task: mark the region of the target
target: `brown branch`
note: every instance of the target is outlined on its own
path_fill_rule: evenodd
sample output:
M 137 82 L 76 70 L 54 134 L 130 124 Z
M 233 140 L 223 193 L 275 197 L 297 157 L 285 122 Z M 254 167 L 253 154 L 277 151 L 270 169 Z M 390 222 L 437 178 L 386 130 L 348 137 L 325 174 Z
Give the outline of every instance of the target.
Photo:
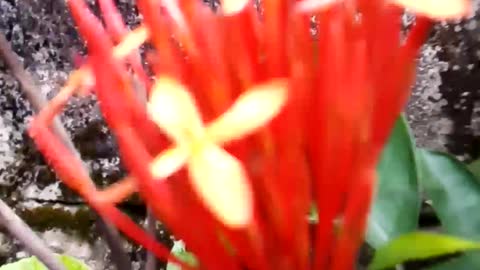
M 152 212 L 152 211 L 147 205 L 147 213 L 146 224 L 147 232 L 153 237 L 155 237 L 156 227 L 156 219 Z M 145 265 L 145 270 L 153 270 L 157 269 L 157 261 L 155 255 L 151 252 L 147 252 L 146 264 Z
M 7 204 L 0 200 L 0 222 L 9 232 L 12 236 L 19 240 L 28 252 L 38 258 L 48 269 L 53 270 L 65 270 L 65 267 L 60 262 L 60 261 L 55 255 L 44 243 L 13 211 Z
M 17 56 L 10 47 L 9 43 L 4 35 L 0 33 L 0 55 L 8 66 L 13 76 L 17 79 L 20 84 L 21 88 L 27 97 L 32 106 L 36 114 L 43 109 L 48 103 L 47 99 L 43 96 L 31 77 L 23 67 L 23 65 Z M 69 137 L 68 133 L 61 123 L 57 116 L 55 117 L 52 124 L 53 131 L 57 134 L 64 144 L 68 147 L 71 152 L 79 157 L 80 156 Z
M 117 269 L 118 270 L 131 270 L 132 266 L 131 262 L 127 256 L 120 241 L 120 238 L 117 231 L 109 224 L 104 222 L 100 217 L 96 221 L 96 227 L 99 232 L 103 234 L 112 254 L 111 258 Z

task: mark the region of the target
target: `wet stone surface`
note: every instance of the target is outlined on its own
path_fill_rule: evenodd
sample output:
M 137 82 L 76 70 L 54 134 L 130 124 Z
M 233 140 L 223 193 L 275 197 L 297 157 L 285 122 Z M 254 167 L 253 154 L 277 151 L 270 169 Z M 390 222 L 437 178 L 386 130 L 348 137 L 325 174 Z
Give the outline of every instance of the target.
M 43 94 L 52 97 L 56 94 L 72 69 L 72 53 L 84 51 L 63 1 L 53 0 L 49 1 L 0 1 L 2 13 L 7 15 L 0 18 L 0 26 L 10 41 L 15 52 L 23 58 L 24 65 L 37 81 Z M 0 86 L 1 136 L 0 183 L 2 183 L 1 194 L 12 198 L 25 199 L 34 198 L 50 201 L 78 202 L 74 196 L 60 185 L 52 183 L 54 175 L 48 168 L 25 133 L 25 129 L 31 119 L 31 108 L 21 93 L 17 83 L 13 77 L 6 72 L 6 68 L 2 66 L 0 76 Z M 120 179 L 124 173 L 120 171 L 119 161 L 114 142 L 104 125 L 95 103 L 94 97 L 72 99 L 62 115 L 62 120 L 85 161 L 89 166 L 93 177 L 100 185 Z M 132 6 L 124 3 L 120 5 L 127 14 L 131 14 Z M 136 17 L 128 17 L 132 25 L 136 23 Z
M 419 62 L 415 87 L 406 111 L 418 145 L 432 149 L 447 151 L 455 155 L 462 160 L 470 160 L 479 157 L 480 113 L 480 104 L 478 99 L 480 84 L 480 68 L 479 64 L 480 54 L 480 29 L 479 12 L 477 11 L 474 17 L 457 23 L 441 23 L 437 24 L 431 34 L 430 40 L 424 47 Z M 477 10 L 480 1 L 474 1 Z
M 9 73 L 0 59 L 0 197 L 8 202 L 41 236 L 55 251 L 69 253 L 87 261 L 95 269 L 104 269 L 109 266 L 107 249 L 94 230 L 94 216 L 86 210 L 77 196 L 58 182 L 54 174 L 46 165 L 25 132 L 32 115 L 31 108 L 21 93 L 17 82 Z M 417 78 L 412 97 L 406 109 L 418 145 L 432 149 L 448 151 L 463 159 L 471 159 L 480 156 L 480 101 L 478 97 L 480 84 L 480 39 L 480 15 L 477 11 L 475 17 L 458 23 L 437 24 L 420 57 Z M 25 67 L 35 78 L 43 94 L 51 98 L 56 94 L 73 68 L 72 53 L 85 51 L 62 0 L 0 0 L 0 30 L 4 32 L 16 53 L 21 57 Z M 89 168 L 94 179 L 100 186 L 115 182 L 124 175 L 113 139 L 104 125 L 93 98 L 74 98 L 62 114 L 62 120 Z M 0 232 L 0 264 L 26 255 L 18 244 Z M 129 25 L 135 25 L 139 22 L 132 0 L 118 0 L 117 2 Z M 143 218 L 144 208 L 133 202 L 126 209 L 139 219 Z M 125 244 L 135 262 L 144 255 L 130 244 Z M 159 230 L 165 242 L 171 243 L 165 230 Z

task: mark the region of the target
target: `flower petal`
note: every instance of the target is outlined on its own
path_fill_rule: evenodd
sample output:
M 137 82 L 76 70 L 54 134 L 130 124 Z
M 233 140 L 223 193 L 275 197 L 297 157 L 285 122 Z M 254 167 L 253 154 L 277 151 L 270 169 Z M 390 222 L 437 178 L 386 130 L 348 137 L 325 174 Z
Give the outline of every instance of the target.
M 296 11 L 301 12 L 305 12 L 309 13 L 314 12 L 318 12 L 328 8 L 333 4 L 334 4 L 340 1 L 338 0 L 302 0 L 304 1 L 299 1 L 296 5 Z
M 469 15 L 471 11 L 471 0 L 393 0 L 394 3 L 408 9 L 410 9 L 414 12 L 436 19 L 456 19 L 464 17 Z
M 127 34 L 119 44 L 113 49 L 113 54 L 116 59 L 121 59 L 129 55 L 133 51 L 137 49 L 148 39 L 149 35 L 148 29 L 144 26 L 140 26 Z
M 213 144 L 210 143 L 197 146 L 188 165 L 189 167 L 190 180 L 194 188 L 208 209 L 223 223 L 227 226 L 234 228 L 241 228 L 249 225 L 253 216 L 253 200 L 251 186 L 241 163 L 227 152 L 223 149 Z
M 180 147 L 176 147 L 167 149 L 168 150 L 163 151 L 154 159 L 150 165 L 150 170 L 152 174 L 155 178 L 162 179 L 162 180 L 168 177 L 180 169 L 185 163 L 190 153 L 189 149 L 185 147 Z
M 153 121 L 173 140 L 178 144 L 185 143 L 202 136 L 204 132 L 203 124 L 198 110 L 193 97 L 182 84 L 174 79 L 165 76 L 158 78 L 152 88 L 150 98 L 147 105 L 148 111 Z
M 259 128 L 267 123 L 278 114 L 287 100 L 287 80 L 277 79 L 264 84 L 258 85 L 248 90 L 240 96 L 228 111 L 218 118 L 207 127 L 207 135 L 215 142 L 219 144 L 238 139 L 252 133 Z
M 237 13 L 244 9 L 250 2 L 249 0 L 222 0 L 221 2 L 221 6 L 222 10 L 225 15 L 229 15 Z

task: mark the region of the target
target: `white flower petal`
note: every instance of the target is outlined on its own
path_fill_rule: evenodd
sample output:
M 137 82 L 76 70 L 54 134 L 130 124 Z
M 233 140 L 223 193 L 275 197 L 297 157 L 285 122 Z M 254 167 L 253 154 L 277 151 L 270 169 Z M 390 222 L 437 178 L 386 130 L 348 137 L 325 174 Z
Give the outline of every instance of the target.
M 162 180 L 168 177 L 180 169 L 186 162 L 190 153 L 189 149 L 185 147 L 180 147 L 176 147 L 167 149 L 168 150 L 163 151 L 154 159 L 150 165 L 150 170 L 152 174 L 155 178 L 162 179 Z
M 195 138 L 203 135 L 204 131 L 203 125 L 200 114 L 197 108 L 193 97 L 183 85 L 174 79 L 167 77 L 159 77 L 152 88 L 150 98 L 147 105 L 149 114 L 152 119 L 168 136 L 178 144 L 188 142 Z
M 207 135 L 216 143 L 220 144 L 229 141 L 238 139 L 256 131 L 259 128 L 267 123 L 278 114 L 287 100 L 287 81 L 278 79 L 264 84 L 258 85 L 250 89 L 240 96 L 228 111 L 218 118 L 207 127 Z
M 121 59 L 129 55 L 133 51 L 137 49 L 148 39 L 149 35 L 148 29 L 144 26 L 140 26 L 131 32 L 123 38 L 122 42 L 117 45 L 113 50 L 113 56 L 117 59 Z
M 222 0 L 221 2 L 221 6 L 222 10 L 225 15 L 229 15 L 237 13 L 243 10 L 250 2 L 250 0 Z
M 234 228 L 241 228 L 249 225 L 253 217 L 253 197 L 251 187 L 243 167 L 239 161 L 224 150 L 213 144 L 206 144 L 196 148 L 188 164 L 189 168 L 190 180 L 194 188 L 208 209 L 222 222 L 227 226 Z
M 296 10 L 299 12 L 318 12 L 328 8 L 333 4 L 334 4 L 340 1 L 338 0 L 305 0 L 297 2 L 296 6 Z
M 420 14 L 436 19 L 456 19 L 468 16 L 471 11 L 471 0 L 391 0 L 396 4 Z

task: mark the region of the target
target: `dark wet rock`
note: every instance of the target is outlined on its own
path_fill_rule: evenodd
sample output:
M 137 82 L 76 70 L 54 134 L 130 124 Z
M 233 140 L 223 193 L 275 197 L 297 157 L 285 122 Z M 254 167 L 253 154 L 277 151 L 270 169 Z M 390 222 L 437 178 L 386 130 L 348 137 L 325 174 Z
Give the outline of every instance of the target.
M 480 36 L 479 11 L 474 17 L 455 23 L 440 23 L 435 26 L 428 44 L 425 45 L 420 58 L 416 84 L 412 98 L 407 109 L 408 117 L 419 145 L 433 149 L 447 151 L 462 159 L 466 160 L 478 157 L 480 153 L 478 139 L 480 134 L 478 92 L 480 84 L 480 69 L 479 62 L 480 58 L 479 47 Z M 477 0 L 474 5 L 478 6 Z
M 0 26 L 9 40 L 14 50 L 23 60 L 24 66 L 34 77 L 38 83 L 43 94 L 52 97 L 57 93 L 73 67 L 71 59 L 72 52 L 81 52 L 83 48 L 63 0 L 51 0 L 49 1 L 0 1 L 0 7 L 3 15 L 0 19 Z M 78 202 L 78 198 L 71 192 L 56 183 L 55 174 L 51 172 L 25 132 L 32 115 L 30 106 L 21 93 L 17 83 L 6 70 L 3 64 L 0 73 L 1 118 L 0 123 L 0 149 L 2 156 L 0 160 L 0 172 L 1 194 L 21 200 L 36 198 L 48 201 Z M 74 98 L 62 114 L 62 120 L 84 158 L 97 182 L 105 184 L 105 178 L 112 182 L 117 180 L 123 175 L 120 171 L 118 155 L 113 141 L 106 130 L 98 127 L 102 121 L 93 98 Z M 126 13 L 130 14 L 131 5 L 123 3 Z M 131 14 L 128 19 L 134 22 Z M 86 138 L 84 134 L 90 134 Z

